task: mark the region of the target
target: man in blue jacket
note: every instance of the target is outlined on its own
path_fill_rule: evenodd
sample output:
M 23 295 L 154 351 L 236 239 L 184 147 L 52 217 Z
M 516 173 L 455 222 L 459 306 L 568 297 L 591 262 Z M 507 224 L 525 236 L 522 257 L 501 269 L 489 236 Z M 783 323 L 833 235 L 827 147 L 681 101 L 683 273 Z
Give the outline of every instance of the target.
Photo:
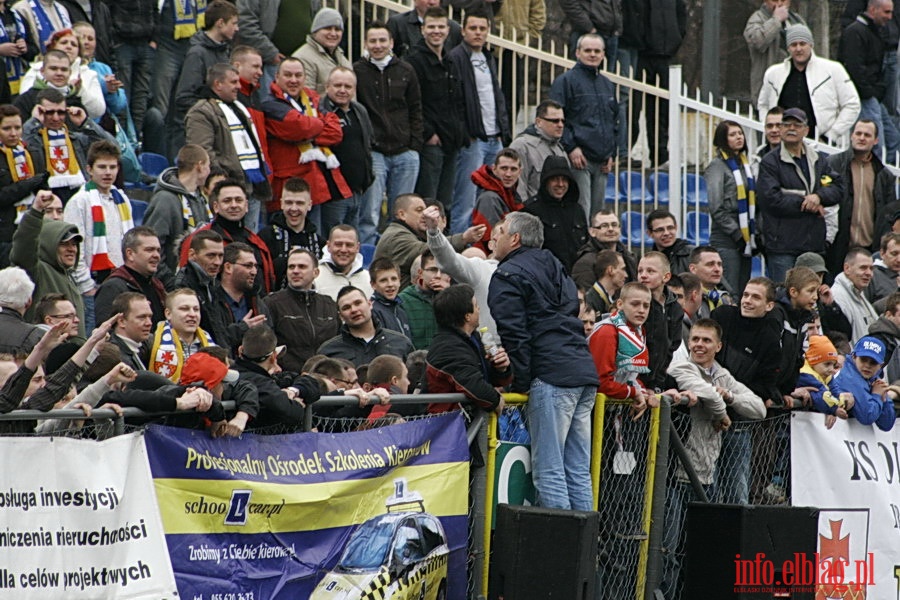
M 511 391 L 530 394 L 527 409 L 528 425 L 532 440 L 532 472 L 538 504 L 543 507 L 582 510 L 594 509 L 590 471 L 591 415 L 599 381 L 578 314 L 579 306 L 575 284 L 567 275 L 562 265 L 549 251 L 541 249 L 544 229 L 539 218 L 523 212 L 512 212 L 496 228 L 494 257 L 500 261 L 489 286 L 488 304 L 513 368 Z
M 602 207 L 608 173 L 612 166 L 612 158 L 617 155 L 618 107 L 615 87 L 601 72 L 605 49 L 604 39 L 599 34 L 585 34 L 578 41 L 576 55 L 578 61 L 574 67 L 557 78 L 551 88 L 550 97 L 564 107 L 566 122 L 561 144 L 568 154 L 580 194 L 579 201 L 587 219 Z

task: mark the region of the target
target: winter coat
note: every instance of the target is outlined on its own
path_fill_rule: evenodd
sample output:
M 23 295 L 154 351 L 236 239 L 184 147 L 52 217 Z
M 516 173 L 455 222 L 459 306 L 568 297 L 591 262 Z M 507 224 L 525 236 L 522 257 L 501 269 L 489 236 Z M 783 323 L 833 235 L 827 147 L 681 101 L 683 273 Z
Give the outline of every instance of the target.
M 374 130 L 366 108 L 354 99 L 350 101 L 350 110 L 361 125 L 362 133 L 364 164 L 360 165 L 342 165 L 342 171 L 346 172 L 362 168 L 365 173 L 362 189 L 352 191 L 356 193 L 364 193 L 374 180 L 371 151 L 374 143 Z M 320 113 L 334 113 L 338 115 L 342 125 L 342 133 L 344 125 L 342 114 L 339 109 L 328 96 L 322 95 L 319 105 Z M 342 141 L 333 145 L 332 148 L 336 153 L 346 141 Z
M 112 271 L 98 288 L 95 295 L 95 322 L 99 324 L 113 316 L 112 305 L 118 295 L 125 292 L 145 293 L 133 273 L 124 265 Z M 157 277 L 152 276 L 149 283 L 153 290 L 155 298 L 149 298 L 153 311 L 153 323 L 165 320 L 164 310 L 165 306 L 166 292 L 164 285 Z
M 857 290 L 853 284 L 844 273 L 839 273 L 835 279 L 832 289 L 832 294 L 835 302 L 849 321 L 852 327 L 851 344 L 868 334 L 869 326 L 878 319 L 878 315 L 865 296 L 864 291 Z
M 377 292 L 374 292 L 371 297 L 373 318 L 376 318 L 384 328 L 395 331 L 404 335 L 412 341 L 412 335 L 408 316 L 403 307 L 403 299 L 398 296 L 391 300 L 386 298 Z
M 570 273 L 578 257 L 579 250 L 588 240 L 587 222 L 582 208 L 579 203 L 579 189 L 565 160 L 557 158 L 543 169 L 540 189 L 537 196 L 528 203 L 523 211 L 539 217 L 544 227 L 544 248 L 553 253 L 560 261 Z M 548 180 L 560 174 L 569 178 L 569 187 L 563 198 L 558 200 L 550 196 L 546 189 Z
M 794 308 L 786 289 L 780 288 L 777 293 L 775 305 L 770 313 L 775 320 L 781 324 L 781 341 L 782 355 L 778 374 L 777 385 L 782 395 L 788 395 L 796 389 L 796 384 L 799 371 L 804 362 L 804 347 L 806 339 L 805 326 L 813 320 L 814 316 L 809 310 Z
M 577 286 L 587 289 L 591 287 L 596 280 L 593 268 L 597 254 L 605 249 L 592 235 L 578 250 L 576 262 L 571 270 L 571 275 Z M 633 253 L 619 241 L 613 249 L 622 256 L 625 263 L 629 281 L 636 281 L 637 275 L 637 260 Z M 672 273 L 676 273 L 673 268 Z
M 864 378 L 857 368 L 854 359 L 850 355 L 838 374 L 834 376 L 829 386 L 832 394 L 837 395 L 843 392 L 848 392 L 854 395 L 854 405 L 848 414 L 855 418 L 861 425 L 869 425 L 874 424 L 883 431 L 889 431 L 893 428 L 896 417 L 893 401 L 888 397 L 883 398 L 879 395 L 872 392 L 872 384 L 879 378 L 880 372 L 868 380 Z
M 0 353 L 15 355 L 22 353 L 29 353 L 41 339 L 47 330 L 25 321 L 20 313 L 13 308 L 3 307 L 0 311 L 0 331 L 2 331 L 2 339 L 0 339 Z
M 299 373 L 307 359 L 314 355 L 321 344 L 338 334 L 340 323 L 337 307 L 333 299 L 314 290 L 300 290 L 288 287 L 266 297 L 265 302 L 270 313 L 269 324 L 278 336 L 278 345 L 286 345 L 287 349 L 279 362 L 285 370 Z
M 533 379 L 538 378 L 551 385 L 562 387 L 597 386 L 597 376 L 584 334 L 584 328 L 578 316 L 578 301 L 575 285 L 557 258 L 545 249 L 521 247 L 509 253 L 499 264 L 490 282 L 488 304 L 495 319 L 502 343 L 510 358 L 514 373 L 511 391 L 521 393 L 528 392 Z
M 82 296 L 73 278 L 74 266 L 70 268 L 61 265 L 58 256 L 58 248 L 64 238 L 78 233 L 77 225 L 61 221 L 44 221 L 42 212 L 31 208 L 25 214 L 14 235 L 10 252 L 10 264 L 23 268 L 36 286 L 31 298 L 39 299 L 49 293 L 62 293 L 74 304 L 79 320 L 79 336 L 85 336 L 84 321 L 84 308 Z M 34 321 L 36 302 L 25 313 L 26 320 Z
M 760 170 L 757 182 L 757 205 L 763 216 L 762 232 L 766 250 L 773 253 L 799 255 L 805 252 L 825 253 L 825 243 L 826 225 L 825 220 L 820 214 L 802 211 L 800 207 L 806 194 L 818 194 L 824 207 L 838 205 L 845 192 L 845 180 L 829 164 L 828 160 L 804 142 L 805 157 L 812 180 L 808 181 L 786 148 L 782 146 L 780 151 L 767 154 L 760 163 Z
M 408 60 L 409 52 L 418 45 L 423 38 L 421 30 L 422 25 L 415 9 L 406 12 L 397 14 L 390 17 L 387 22 L 387 27 L 393 38 L 393 51 L 395 55 Z M 454 20 L 448 19 L 449 33 L 443 49 L 444 54 L 462 42 L 461 26 Z
M 460 75 L 445 53 L 440 60 L 422 38 L 410 51 L 405 59 L 414 69 L 421 89 L 423 122 L 423 140 L 427 142 L 435 133 L 440 137 L 441 147 L 445 152 L 461 148 L 468 140 L 465 130 L 463 118 L 464 110 L 464 101 Z
M 695 246 L 688 243 L 683 239 L 679 238 L 668 248 L 662 249 L 658 248 L 654 242 L 651 250 L 662 252 L 668 259 L 670 263 L 670 272 L 675 275 L 689 271 L 690 255 Z
M 178 243 L 188 228 L 183 209 L 183 198 L 187 198 L 187 204 L 192 215 L 196 226 L 210 222 L 208 203 L 198 189 L 193 192 L 186 190 L 178 179 L 177 166 L 164 170 L 157 180 L 153 195 L 143 219 L 143 225 L 153 228 L 159 239 L 162 250 L 161 261 L 156 275 L 165 283 L 172 284 L 178 264 L 179 247 Z
M 806 25 L 804 20 L 797 12 L 790 10 L 786 21 L 782 22 L 775 18 L 765 4 L 750 16 L 744 28 L 743 35 L 748 47 L 750 55 L 750 76 L 751 98 L 758 99 L 765 72 L 768 67 L 785 59 L 787 55 L 785 37 L 785 30 L 787 26 L 799 24 Z
M 302 177 L 309 185 L 314 206 L 333 199 L 324 170 L 328 172 L 339 192 L 340 198 L 349 198 L 352 194 L 339 169 L 328 169 L 319 160 L 300 164 L 298 144 L 312 140 L 318 146 L 330 147 L 342 141 L 343 133 L 339 120 L 335 113 L 319 113 L 317 117 L 307 116 L 296 109 L 284 99 L 284 92 L 273 82 L 268 93 L 263 99 L 261 108 L 265 116 L 269 156 L 274 178 L 287 179 L 291 177 Z M 319 97 L 313 90 L 305 89 L 311 104 L 316 108 L 319 104 Z
M 190 45 L 183 62 L 174 94 L 174 107 L 179 123 L 197 100 L 201 98 L 201 91 L 206 85 L 206 78 L 209 67 L 219 63 L 230 64 L 230 54 L 232 46 L 229 42 L 215 42 L 203 31 L 197 31 L 190 39 Z
M 874 323 L 869 326 L 868 335 L 874 336 L 883 342 L 886 348 L 886 362 L 884 368 L 885 377 L 889 383 L 897 382 L 900 378 L 900 352 L 897 351 L 900 346 L 900 327 L 882 314 Z
M 837 143 L 849 133 L 859 114 L 861 105 L 859 96 L 848 74 L 840 63 L 819 57 L 813 54 L 806 68 L 806 79 L 816 119 L 817 127 L 816 135 L 826 137 L 833 143 Z M 764 115 L 772 108 L 778 105 L 782 89 L 792 69 L 792 60 L 788 57 L 785 61 L 772 65 L 766 70 L 757 104 L 759 114 Z
M 649 389 L 662 390 L 666 388 L 666 372 L 674 354 L 681 344 L 681 334 L 684 312 L 676 297 L 668 288 L 664 288 L 664 303 L 660 304 L 657 300 L 652 299 L 649 314 L 645 326 L 649 359 L 650 373 L 640 374 L 640 379 Z
M 310 251 L 317 259 L 321 259 L 325 241 L 318 234 L 315 226 L 310 219 L 306 220 L 303 229 L 299 232 L 295 232 L 288 226 L 283 212 L 278 212 L 273 214 L 268 225 L 259 231 L 258 235 L 268 248 L 273 261 L 275 277 L 276 289 L 281 289 L 287 286 L 287 259 L 291 250 L 299 247 Z
M 857 16 L 855 20 L 844 29 L 841 36 L 838 57 L 843 64 L 855 87 L 861 100 L 876 98 L 879 102 L 884 98 L 886 91 L 883 74 L 883 62 L 886 48 L 879 32 L 880 28 L 864 13 Z M 890 50 L 896 52 L 896 46 Z
M 874 261 L 873 277 L 865 292 L 866 299 L 875 306 L 876 302 L 883 299 L 900 290 L 898 286 L 898 273 L 888 268 L 880 258 Z
M 487 135 L 484 129 L 480 105 L 471 59 L 472 49 L 466 43 L 461 43 L 448 53 L 448 60 L 454 65 L 462 83 L 464 103 L 464 119 L 466 135 L 471 139 L 487 140 Z M 505 146 L 511 138 L 509 118 L 505 98 L 499 83 L 496 59 L 487 49 L 482 49 L 492 79 L 495 105 L 496 123 L 498 134 Z
M 721 325 L 723 330 L 722 348 L 716 356 L 716 361 L 727 368 L 732 375 L 763 399 L 771 399 L 778 403 L 783 396 L 776 385 L 782 360 L 781 335 L 782 325 L 772 312 L 761 318 L 748 318 L 741 315 L 741 309 L 737 306 L 722 306 L 712 311 L 711 317 Z
M 438 327 L 434 314 L 432 303 L 433 297 L 419 289 L 416 284 L 412 284 L 402 290 L 399 295 L 403 302 L 404 308 L 408 318 L 414 347 L 418 350 L 428 350 Z
M 684 0 L 636 0 L 644 5 L 642 12 L 644 20 L 644 34 L 643 45 L 639 50 L 641 55 L 669 58 L 673 57 L 679 49 L 686 34 L 687 24 L 687 12 Z
M 239 374 L 239 381 L 247 381 L 257 390 L 259 401 L 259 412 L 253 421 L 251 429 L 256 429 L 277 425 L 302 427 L 306 408 L 297 401 L 291 400 L 280 384 L 259 365 L 240 357 L 234 362 L 233 367 Z M 320 396 L 318 382 L 310 376 L 299 376 L 292 381 L 290 387 L 296 388 L 307 407 L 317 401 Z
M 621 125 L 618 121 L 618 97 L 615 87 L 599 68 L 592 68 L 578 61 L 573 68 L 559 76 L 552 84 L 549 97 L 561 104 L 565 110 L 566 122 L 561 144 L 566 152 L 571 152 L 577 148 L 581 149 L 587 159 L 593 162 L 601 163 L 617 154 L 618 129 Z
M 519 154 L 521 162 L 521 169 L 517 191 L 520 198 L 528 199 L 536 196 L 540 188 L 541 173 L 545 159 L 552 155 L 568 159 L 568 155 L 559 140 L 551 140 L 543 135 L 532 123 L 510 143 L 509 147 Z
M 309 34 L 306 38 L 306 43 L 299 47 L 292 55 L 303 63 L 305 76 L 305 85 L 320 95 L 324 94 L 328 76 L 335 67 L 351 68 L 351 63 L 339 45 L 331 54 Z
M 401 289 L 409 285 L 410 281 L 409 269 L 414 259 L 422 254 L 428 245 L 422 238 L 405 223 L 401 221 L 392 221 L 382 234 L 376 247 L 373 259 L 388 258 L 400 269 Z M 455 234 L 449 237 L 450 243 L 457 252 L 464 250 L 466 246 L 461 234 Z
M 545 0 L 506 0 L 496 15 L 495 22 L 505 28 L 505 37 L 512 39 L 523 44 L 529 34 L 533 39 L 540 37 L 546 25 L 547 15 Z M 515 35 L 512 34 L 515 28 Z
M 211 279 L 194 261 L 189 261 L 176 275 L 173 289 L 184 287 L 191 289 L 197 293 L 201 314 L 200 328 L 211 336 L 216 344 L 230 350 L 228 343 L 228 328 L 231 323 L 230 312 L 228 308 L 219 301 L 218 291 L 219 283 L 217 279 Z
M 375 336 L 369 341 L 354 336 L 346 325 L 342 325 L 337 335 L 321 345 L 316 353 L 335 358 L 345 358 L 357 366 L 370 363 L 375 357 L 386 354 L 395 356 L 405 361 L 407 357 L 414 349 L 411 341 L 404 335 L 383 327 L 375 323 Z
M 711 222 L 711 236 L 720 240 L 727 239 L 733 248 L 743 251 L 745 245 L 739 221 L 739 213 L 737 193 L 737 185 L 733 173 L 724 159 L 718 153 L 709 163 L 704 174 L 704 178 L 707 184 L 709 207 Z M 761 221 L 757 220 L 756 224 L 758 228 Z
M 271 39 L 277 25 L 279 8 L 282 0 L 237 0 L 236 4 L 238 11 L 238 22 L 239 26 L 238 39 L 240 44 L 252 46 L 260 51 L 264 63 L 272 63 L 279 51 Z
M 114 2 L 104 2 L 108 7 L 112 28 L 113 41 L 117 45 L 124 43 L 137 44 L 150 42 L 153 38 L 159 15 L 158 0 L 118 0 Z
M 322 259 L 319 263 L 319 274 L 315 281 L 315 287 L 318 292 L 328 296 L 336 301 L 338 293 L 343 287 L 351 285 L 360 289 L 367 298 L 372 293 L 370 272 L 364 268 L 362 255 L 358 252 L 347 274 L 339 271 L 332 261 L 330 254 L 326 248 Z
M 360 58 L 352 65 L 357 77 L 357 99 L 368 111 L 375 134 L 373 147 L 374 151 L 390 156 L 396 155 L 410 150 L 420 152 L 423 145 L 423 113 L 422 98 L 415 69 L 408 63 L 395 57 L 382 70 L 366 58 Z
M 603 37 L 617 36 L 621 35 L 623 27 L 622 0 L 562 0 L 561 7 L 574 32 L 580 34 L 588 33 L 594 30 Z
M 495 176 L 490 165 L 483 165 L 471 174 L 471 179 L 477 188 L 476 204 L 472 216 L 472 226 L 485 225 L 485 232 L 480 241 L 475 244 L 487 254 L 491 252 L 489 245 L 493 225 L 509 213 L 521 210 L 524 206 L 515 188 L 510 189 L 503 187 L 500 179 Z

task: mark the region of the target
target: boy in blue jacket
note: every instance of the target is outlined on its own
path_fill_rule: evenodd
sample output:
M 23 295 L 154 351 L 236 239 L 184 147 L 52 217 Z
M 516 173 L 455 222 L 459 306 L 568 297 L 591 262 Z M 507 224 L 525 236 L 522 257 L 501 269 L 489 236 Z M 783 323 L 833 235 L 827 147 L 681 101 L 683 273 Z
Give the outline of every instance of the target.
M 893 402 L 900 397 L 900 388 L 888 385 L 884 380 L 878 378 L 885 360 L 886 350 L 883 342 L 872 336 L 864 336 L 857 343 L 851 356 L 852 360 L 848 360 L 838 375 L 834 377 L 829 387 L 834 396 L 848 391 L 854 396 L 855 403 L 848 413 L 864 425 L 875 423 L 878 428 L 887 432 L 893 427 L 896 417 Z
M 800 372 L 797 385 L 816 390 L 810 392 L 813 408 L 816 412 L 825 413 L 826 428 L 831 429 L 838 418 L 847 419 L 854 403 L 854 399 L 851 393 L 832 394 L 829 388 L 838 364 L 838 353 L 832 342 L 825 336 L 811 336 L 809 342 L 809 347 L 805 354 L 805 362 Z

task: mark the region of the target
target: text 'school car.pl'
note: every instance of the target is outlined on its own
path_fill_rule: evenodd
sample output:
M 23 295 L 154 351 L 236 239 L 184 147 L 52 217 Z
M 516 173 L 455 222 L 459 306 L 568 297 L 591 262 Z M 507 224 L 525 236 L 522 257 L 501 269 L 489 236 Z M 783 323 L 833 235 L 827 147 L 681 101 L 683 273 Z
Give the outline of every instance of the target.
M 395 482 L 395 493 L 386 500 L 387 513 L 370 519 L 358 527 L 351 536 L 343 553 L 335 568 L 324 577 L 312 594 L 311 600 L 358 600 L 370 598 L 380 598 L 398 600 L 446 600 L 447 568 L 449 551 L 444 530 L 438 519 L 424 512 L 424 503 L 419 492 L 406 493 L 406 480 L 398 478 Z

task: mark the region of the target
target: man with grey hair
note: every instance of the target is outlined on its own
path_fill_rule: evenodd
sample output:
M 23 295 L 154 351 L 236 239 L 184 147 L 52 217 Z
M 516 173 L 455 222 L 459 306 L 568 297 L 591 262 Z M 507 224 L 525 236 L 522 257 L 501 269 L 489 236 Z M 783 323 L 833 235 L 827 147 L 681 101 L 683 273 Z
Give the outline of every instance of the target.
M 798 108 L 804 111 L 808 117 L 809 137 L 815 139 L 823 137 L 834 143 L 848 135 L 860 112 L 861 105 L 859 95 L 848 73 L 840 63 L 817 56 L 814 52 L 814 42 L 812 34 L 808 27 L 799 24 L 788 27 L 785 34 L 789 58 L 768 68 L 765 73 L 758 101 L 759 114 L 764 115 L 773 107 L 779 106 L 785 109 Z
M 575 285 L 553 253 L 542 249 L 544 227 L 539 218 L 523 212 L 512 212 L 494 230 L 495 245 L 494 256 L 499 262 L 489 288 L 488 303 L 502 341 L 513 366 L 512 392 L 529 393 L 528 414 L 529 429 L 532 439 L 532 471 L 538 505 L 551 508 L 594 510 L 590 471 L 591 417 L 598 380 L 579 317 L 579 303 Z
M 17 267 L 8 267 L 0 270 L 0 329 L 3 333 L 0 343 L 0 353 L 14 354 L 29 353 L 41 338 L 44 332 L 40 327 L 26 322 L 23 317 L 32 302 L 32 296 L 35 285 L 24 269 Z

